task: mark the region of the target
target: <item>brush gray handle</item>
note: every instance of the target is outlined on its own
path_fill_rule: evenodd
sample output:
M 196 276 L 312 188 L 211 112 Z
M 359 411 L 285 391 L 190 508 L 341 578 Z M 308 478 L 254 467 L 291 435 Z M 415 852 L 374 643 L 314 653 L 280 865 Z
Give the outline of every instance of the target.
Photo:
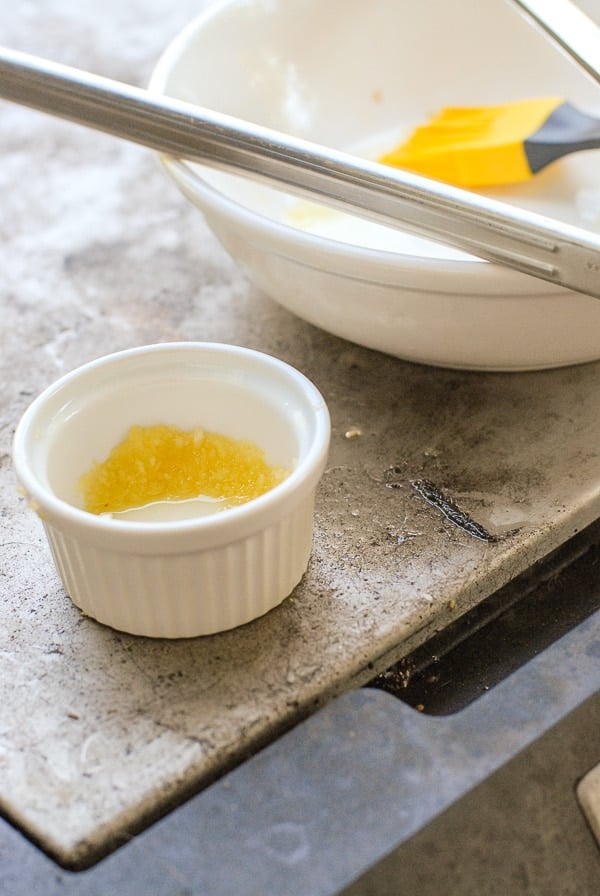
M 475 194 L 350 155 L 180 101 L 152 94 L 148 91 L 8 49 L 0 48 L 0 97 L 88 126 L 151 148 L 163 154 L 258 177 L 369 218 L 445 243 L 480 257 L 560 286 L 600 298 L 600 238 L 586 231 Z

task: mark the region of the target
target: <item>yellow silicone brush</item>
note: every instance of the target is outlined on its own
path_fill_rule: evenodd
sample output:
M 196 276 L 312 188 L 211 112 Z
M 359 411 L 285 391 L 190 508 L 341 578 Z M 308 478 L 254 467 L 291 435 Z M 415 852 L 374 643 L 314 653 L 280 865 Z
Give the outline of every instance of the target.
M 581 112 L 561 97 L 523 100 L 495 106 L 452 108 L 445 108 L 426 124 L 416 129 L 408 140 L 380 158 L 380 162 L 463 187 L 481 187 L 516 183 L 528 180 L 552 162 L 570 153 L 600 147 L 600 120 Z

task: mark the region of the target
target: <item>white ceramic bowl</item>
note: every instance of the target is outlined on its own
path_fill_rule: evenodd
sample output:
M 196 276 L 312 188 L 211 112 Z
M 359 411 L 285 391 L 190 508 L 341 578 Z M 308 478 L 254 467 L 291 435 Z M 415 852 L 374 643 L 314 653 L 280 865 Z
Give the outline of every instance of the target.
M 14 464 L 18 479 L 30 504 L 42 519 L 61 580 L 74 603 L 86 614 L 117 629 L 141 635 L 176 638 L 207 634 L 241 625 L 277 606 L 292 590 L 305 572 L 311 548 L 314 494 L 326 460 L 330 428 L 328 411 L 319 392 L 303 375 L 278 359 L 244 348 L 208 343 L 174 343 L 138 348 L 103 357 L 72 372 L 44 391 L 29 407 L 18 426 L 14 441 Z M 263 449 L 269 462 L 292 470 L 285 480 L 261 497 L 211 516 L 175 522 L 142 522 L 94 515 L 82 509 L 76 483 L 95 461 L 102 461 L 134 424 L 147 425 L 168 423 L 184 428 L 199 427 L 233 437 L 251 439 Z
M 488 104 L 536 95 L 563 95 L 589 111 L 600 110 L 598 88 L 512 7 L 501 0 L 462 0 L 458 3 L 416 3 L 405 0 L 253 0 L 227 0 L 213 4 L 168 47 L 154 72 L 150 89 L 299 136 L 372 158 L 443 105 Z M 259 287 L 297 315 L 339 336 L 410 360 L 454 367 L 499 370 L 532 369 L 588 361 L 600 357 L 600 302 L 437 244 L 336 212 L 319 211 L 280 191 L 238 176 L 166 159 L 166 168 L 185 195 L 203 211 L 210 226 Z M 600 164 L 597 150 L 567 158 L 521 187 L 491 190 L 489 195 L 592 229 L 600 228 Z

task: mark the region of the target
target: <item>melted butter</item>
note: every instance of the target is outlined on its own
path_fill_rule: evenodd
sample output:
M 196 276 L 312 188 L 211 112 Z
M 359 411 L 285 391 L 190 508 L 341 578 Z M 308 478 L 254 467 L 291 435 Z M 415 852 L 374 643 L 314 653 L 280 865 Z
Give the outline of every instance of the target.
M 250 440 L 238 440 L 199 428 L 187 431 L 166 424 L 147 427 L 132 426 L 124 440 L 113 448 L 106 460 L 95 464 L 78 482 L 85 509 L 91 513 L 138 521 L 162 521 L 188 519 L 207 515 L 244 503 L 265 493 L 284 479 L 288 473 L 284 468 L 269 465 L 262 450 Z
M 106 517 L 134 521 L 160 522 L 177 521 L 211 515 L 233 505 L 225 498 L 212 498 L 202 495 L 195 498 L 176 500 L 155 501 L 141 506 L 113 512 L 104 512 L 99 515 Z

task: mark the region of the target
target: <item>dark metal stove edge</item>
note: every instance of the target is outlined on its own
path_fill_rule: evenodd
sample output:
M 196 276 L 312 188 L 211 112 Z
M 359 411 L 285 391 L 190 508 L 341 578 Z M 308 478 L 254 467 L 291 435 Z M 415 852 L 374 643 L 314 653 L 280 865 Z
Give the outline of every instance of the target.
M 600 526 L 597 522 L 575 536 L 430 638 L 423 644 L 369 683 L 432 715 L 449 715 L 460 711 L 562 637 L 600 608 Z

